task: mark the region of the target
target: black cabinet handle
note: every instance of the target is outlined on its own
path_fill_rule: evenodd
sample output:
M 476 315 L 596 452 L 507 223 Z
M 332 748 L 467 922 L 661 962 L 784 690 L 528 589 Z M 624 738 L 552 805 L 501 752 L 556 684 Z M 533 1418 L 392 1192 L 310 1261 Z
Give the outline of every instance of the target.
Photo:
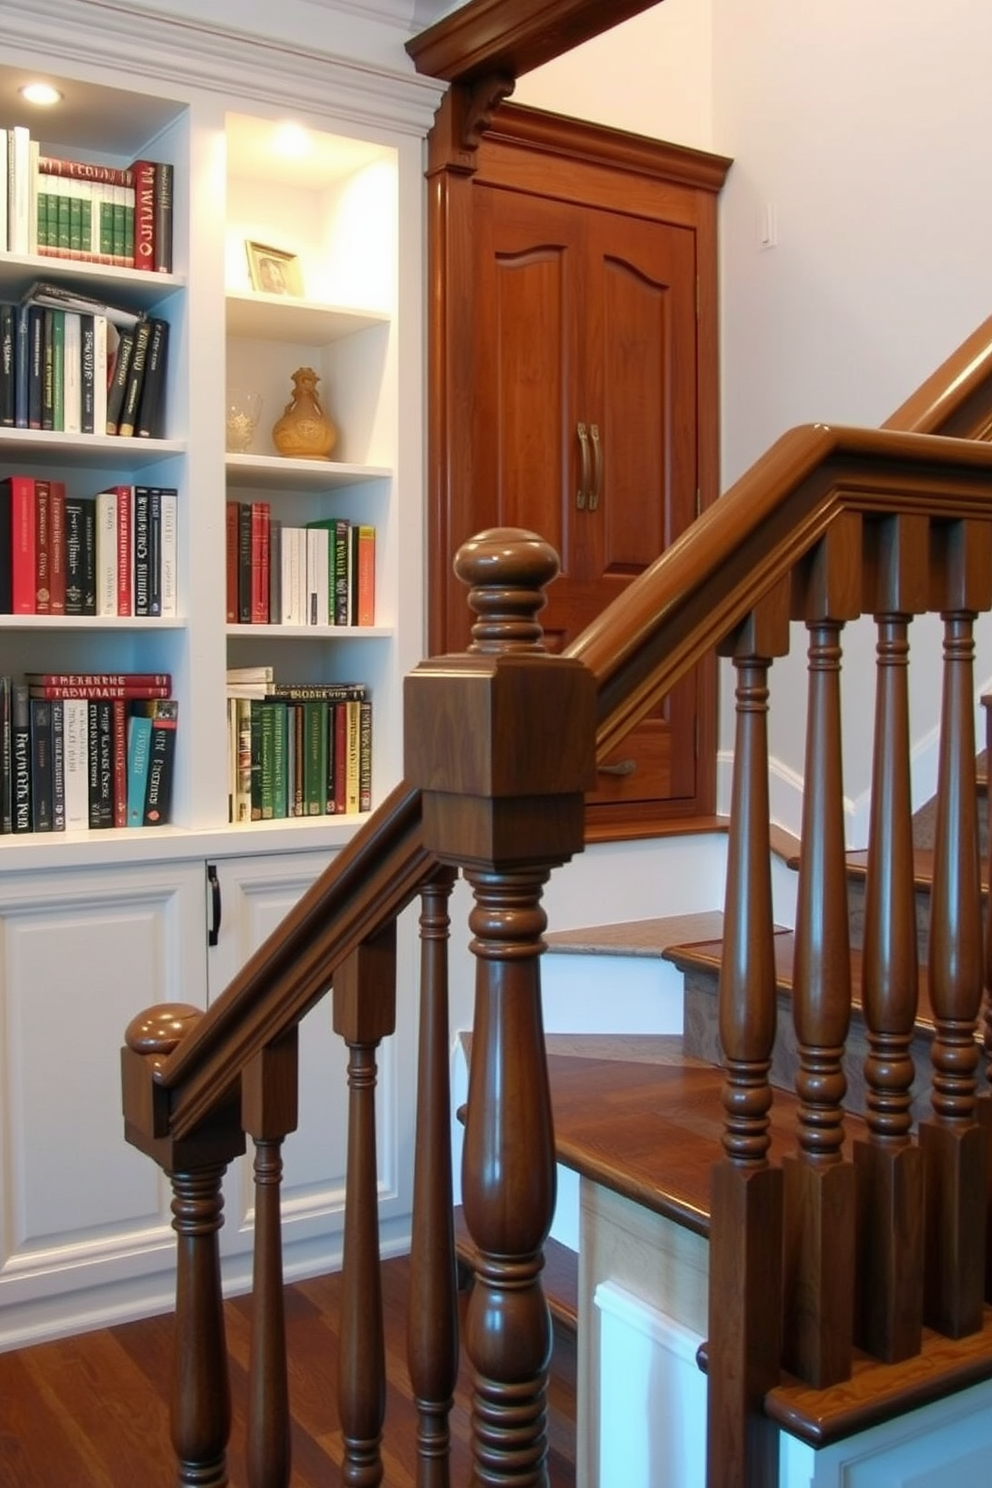
M 207 863 L 206 870 L 207 880 L 211 894 L 211 922 L 208 928 L 208 947 L 215 947 L 218 943 L 222 917 L 222 906 L 220 885 L 216 865 Z

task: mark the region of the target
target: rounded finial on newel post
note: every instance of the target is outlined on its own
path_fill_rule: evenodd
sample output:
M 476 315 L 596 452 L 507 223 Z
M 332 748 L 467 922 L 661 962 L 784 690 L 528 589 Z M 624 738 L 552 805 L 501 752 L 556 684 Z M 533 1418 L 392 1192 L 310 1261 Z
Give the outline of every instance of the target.
M 542 628 L 536 617 L 547 601 L 544 590 L 560 572 L 559 556 L 551 545 L 534 533 L 520 528 L 492 528 L 477 535 L 459 547 L 453 566 L 457 577 L 469 587 L 468 606 L 479 617 L 472 626 L 471 652 L 501 652 L 519 650 L 545 650 Z

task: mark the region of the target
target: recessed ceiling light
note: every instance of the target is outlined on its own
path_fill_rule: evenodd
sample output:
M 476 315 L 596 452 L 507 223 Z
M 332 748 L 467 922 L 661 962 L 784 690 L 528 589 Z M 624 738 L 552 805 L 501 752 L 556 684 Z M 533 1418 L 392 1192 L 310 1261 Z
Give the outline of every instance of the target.
M 42 82 L 34 82 L 23 86 L 19 90 L 20 95 L 28 102 L 43 107 L 51 106 L 62 101 L 63 96 L 61 92 L 50 83 Z
M 284 121 L 276 126 L 273 135 L 273 147 L 276 153 L 288 159 L 299 159 L 309 154 L 312 147 L 312 139 L 309 131 L 300 124 L 292 121 Z

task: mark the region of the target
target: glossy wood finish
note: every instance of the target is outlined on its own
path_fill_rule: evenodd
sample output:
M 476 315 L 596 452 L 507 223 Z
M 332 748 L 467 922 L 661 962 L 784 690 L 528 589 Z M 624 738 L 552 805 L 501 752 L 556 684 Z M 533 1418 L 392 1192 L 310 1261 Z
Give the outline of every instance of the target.
M 448 1488 L 450 1443 L 449 1418 L 458 1371 L 459 1352 L 453 1203 L 449 1058 L 448 977 L 449 900 L 454 880 L 454 871 L 445 868 L 423 890 L 420 919 L 421 979 L 413 1213 L 410 1264 L 414 1281 L 409 1310 L 407 1352 L 410 1376 L 419 1414 L 417 1435 L 418 1488 Z
M 709 1289 L 708 1480 L 712 1488 L 737 1483 L 742 1488 L 774 1488 L 778 1480 L 778 1439 L 764 1412 L 764 1397 L 778 1380 L 782 1351 L 782 1285 L 783 1195 L 781 1170 L 769 1165 L 771 1091 L 769 1077 L 776 1019 L 776 999 L 768 787 L 768 674 L 771 658 L 788 650 L 788 612 L 782 604 L 759 609 L 739 630 L 730 648 L 737 674 L 734 770 L 724 919 L 726 949 L 721 968 L 719 991 L 720 1037 L 725 1059 L 723 1158 L 713 1170 Z
M 657 0 L 470 0 L 408 42 L 406 47 L 419 73 L 450 81 L 462 81 L 498 73 L 514 79 L 648 8 Z
M 396 925 L 394 920 L 356 950 L 335 974 L 333 993 L 333 1028 L 348 1046 L 349 1111 L 345 1222 L 342 1263 L 343 1282 L 338 1395 L 344 1447 L 342 1483 L 354 1488 L 378 1488 L 383 1474 L 381 1443 L 386 1388 L 379 1243 L 375 1117 L 376 1051 L 382 1039 L 395 1031 Z
M 680 533 L 717 492 L 715 198 L 729 161 L 513 106 L 499 107 L 469 153 L 458 130 L 456 98 L 444 104 L 431 142 L 432 346 L 430 437 L 430 645 L 435 652 L 459 652 L 467 641 L 464 605 L 451 569 L 450 552 L 470 534 L 490 525 L 525 525 L 540 531 L 560 555 L 562 575 L 550 589 L 543 627 L 553 649 L 563 647 Z M 588 836 L 644 835 L 664 816 L 713 812 L 716 677 L 709 657 L 613 756 L 600 759 L 596 789 L 589 794 Z
M 865 898 L 861 1001 L 870 1049 L 865 1063 L 869 1140 L 854 1149 L 858 1188 L 858 1250 L 864 1262 L 856 1296 L 855 1338 L 858 1344 L 890 1364 L 919 1352 L 922 1326 L 922 1161 L 918 1147 L 911 1140 L 913 1063 L 910 1051 L 917 1010 L 918 973 L 910 769 L 908 618 L 927 608 L 927 527 L 923 520 L 905 518 L 871 524 L 867 531 L 865 602 L 877 618 L 877 674 L 871 805 Z
M 974 617 L 992 603 L 992 528 L 987 523 L 957 522 L 935 531 L 935 601 L 944 618 L 943 685 L 929 962 L 929 988 L 936 1029 L 931 1051 L 933 1067 L 933 1117 L 921 1130 L 927 1193 L 925 1318 L 942 1332 L 957 1338 L 980 1327 L 984 1295 L 985 1141 L 976 1117 L 978 1049 L 975 1038 L 983 988 L 981 897 L 977 820 L 973 702 Z
M 280 1214 L 283 1140 L 298 1126 L 298 1030 L 293 1028 L 249 1065 L 243 1082 L 242 1115 L 244 1129 L 254 1140 L 255 1225 L 252 1294 L 255 1309 L 249 1367 L 249 1404 L 246 1450 L 249 1488 L 288 1488 L 291 1466 L 290 1421 Z
M 175 1488 L 176 1476 L 168 1431 L 175 1316 L 168 1313 L 0 1354 L 0 1480 L 6 1488 Z M 293 1488 L 335 1488 L 340 1482 L 342 1447 L 336 1401 L 338 1342 L 342 1275 L 338 1272 L 287 1285 L 285 1302 L 288 1350 L 293 1363 L 290 1391 Z M 407 1311 L 413 1289 L 408 1257 L 386 1259 L 382 1269 L 388 1410 L 384 1444 L 387 1488 L 417 1488 L 417 1410 L 404 1358 Z M 576 1352 L 574 1337 L 557 1335 L 549 1380 L 549 1471 L 551 1488 L 576 1488 L 575 1408 Z M 248 1376 L 254 1306 L 248 1295 L 229 1299 L 224 1306 L 232 1412 L 228 1475 L 233 1485 L 248 1484 L 245 1442 L 250 1390 Z M 462 1486 L 470 1481 L 471 1382 L 467 1362 L 460 1369 L 451 1416 L 451 1481 Z

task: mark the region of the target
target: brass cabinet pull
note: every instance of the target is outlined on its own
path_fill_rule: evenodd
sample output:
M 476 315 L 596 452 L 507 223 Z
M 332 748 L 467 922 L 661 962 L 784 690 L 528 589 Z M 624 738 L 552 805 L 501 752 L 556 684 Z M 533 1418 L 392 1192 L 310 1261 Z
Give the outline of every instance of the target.
M 637 768 L 636 761 L 630 757 L 616 762 L 597 766 L 598 773 L 601 773 L 625 777 L 634 774 Z
M 577 426 L 577 434 L 580 446 L 581 464 L 581 474 L 580 483 L 576 496 L 576 509 L 582 511 L 586 509 L 589 488 L 590 472 L 589 446 L 587 429 L 584 422 L 578 421 Z
M 595 511 L 598 507 L 602 487 L 603 467 L 603 454 L 598 425 L 594 423 L 590 425 L 590 434 L 592 443 L 594 470 L 593 486 L 588 498 L 588 511 Z

